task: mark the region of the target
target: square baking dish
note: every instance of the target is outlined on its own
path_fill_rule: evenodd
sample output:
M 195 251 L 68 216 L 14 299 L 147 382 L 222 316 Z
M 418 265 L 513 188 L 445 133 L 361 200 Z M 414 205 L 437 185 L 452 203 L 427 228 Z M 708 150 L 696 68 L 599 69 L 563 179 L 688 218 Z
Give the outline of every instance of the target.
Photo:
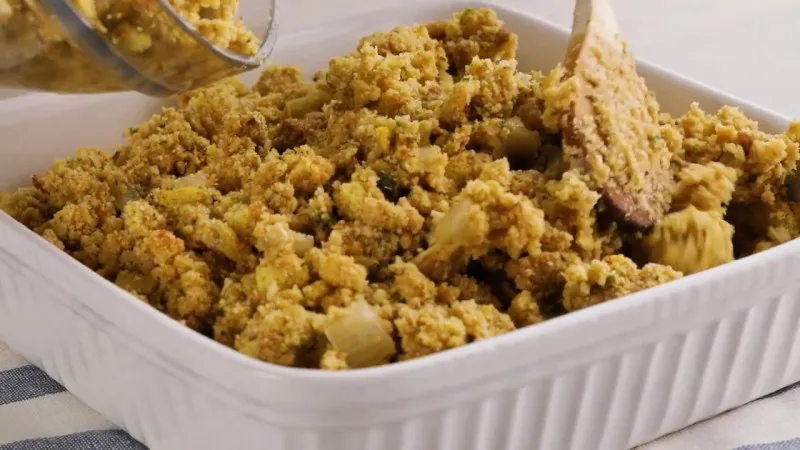
M 635 446 L 742 404 L 800 380 L 800 279 L 792 273 L 800 261 L 799 240 L 706 272 L 498 337 L 413 361 L 370 369 L 340 373 L 284 368 L 251 359 L 183 327 L 90 271 L 4 214 L 0 212 L 0 339 L 65 385 L 73 393 L 154 450 L 206 449 L 331 450 L 426 450 L 619 449 Z M 31 176 L 83 145 L 112 150 L 127 126 L 144 120 L 162 104 L 132 93 L 84 97 L 32 94 L 0 102 L 0 189 L 5 190 L 28 184 Z M 324 66 L 329 58 L 352 49 L 358 38 L 375 30 L 445 18 L 463 7 L 492 6 L 520 40 L 520 67 L 548 69 L 561 60 L 569 32 L 527 14 L 483 2 L 427 2 L 355 17 L 280 38 L 273 60 L 298 65 L 309 73 Z M 643 62 L 639 66 L 667 112 L 682 113 L 693 100 L 709 111 L 725 104 L 738 105 L 770 133 L 784 130 L 787 119 Z

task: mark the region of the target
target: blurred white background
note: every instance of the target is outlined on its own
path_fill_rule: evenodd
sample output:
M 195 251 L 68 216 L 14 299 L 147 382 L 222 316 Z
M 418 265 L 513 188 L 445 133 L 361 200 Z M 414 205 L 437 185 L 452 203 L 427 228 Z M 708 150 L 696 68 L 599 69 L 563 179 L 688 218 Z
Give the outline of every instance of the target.
M 800 26 L 800 0 L 613 0 L 622 31 L 639 57 L 791 117 L 800 119 Z M 281 32 L 285 32 L 318 25 L 335 18 L 407 2 L 403 0 L 282 0 L 280 16 Z M 571 25 L 572 0 L 491 0 L 496 3 L 526 11 L 565 26 Z

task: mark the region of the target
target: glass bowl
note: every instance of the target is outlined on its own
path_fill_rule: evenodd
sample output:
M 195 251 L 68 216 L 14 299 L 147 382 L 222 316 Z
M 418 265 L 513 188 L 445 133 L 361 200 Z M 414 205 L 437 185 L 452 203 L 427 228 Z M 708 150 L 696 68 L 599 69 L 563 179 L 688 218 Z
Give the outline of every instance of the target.
M 0 0 L 0 87 L 70 93 L 109 92 L 134 90 L 152 96 L 166 96 L 203 86 L 217 80 L 256 68 L 264 62 L 273 48 L 276 35 L 275 18 L 275 0 L 220 0 L 213 2 L 166 0 Z

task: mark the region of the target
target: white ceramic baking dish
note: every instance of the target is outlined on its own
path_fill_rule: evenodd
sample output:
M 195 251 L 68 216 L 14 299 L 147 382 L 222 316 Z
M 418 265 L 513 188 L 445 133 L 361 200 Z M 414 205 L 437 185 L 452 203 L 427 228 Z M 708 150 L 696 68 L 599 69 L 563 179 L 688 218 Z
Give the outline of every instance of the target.
M 256 449 L 281 450 L 426 450 L 619 449 L 634 446 L 747 402 L 800 379 L 800 347 L 796 344 L 800 322 L 800 279 L 792 274 L 800 262 L 800 241 L 710 271 L 496 338 L 414 361 L 372 369 L 339 374 L 277 367 L 250 359 L 186 329 L 102 279 L 4 215 L 0 214 L 0 338 L 63 384 L 76 395 L 155 450 Z M 134 95 L 64 98 L 36 94 L 0 103 L 0 190 L 27 184 L 31 174 L 45 170 L 55 158 L 67 156 L 81 145 L 112 149 L 126 127 L 146 118 L 159 102 Z M 321 68 L 329 57 L 351 49 L 359 37 L 374 30 L 444 18 L 469 3 L 428 2 L 336 22 L 312 30 L 281 37 L 273 58 L 311 70 Z M 642 62 L 641 69 L 668 111 L 680 114 L 694 99 L 710 111 L 726 103 L 738 105 L 773 132 L 785 128 L 786 119 Z M 547 69 L 562 58 L 568 32 L 523 13 L 497 7 L 510 29 L 520 35 L 522 67 Z

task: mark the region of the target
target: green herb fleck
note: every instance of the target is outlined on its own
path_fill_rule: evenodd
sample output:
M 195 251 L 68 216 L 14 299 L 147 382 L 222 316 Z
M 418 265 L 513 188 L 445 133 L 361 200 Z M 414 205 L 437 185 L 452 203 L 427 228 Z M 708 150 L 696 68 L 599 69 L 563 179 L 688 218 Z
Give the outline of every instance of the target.
M 382 172 L 378 174 L 378 181 L 377 185 L 382 192 L 385 198 L 390 201 L 395 202 L 399 199 L 399 188 L 396 182 L 393 177 L 389 174 Z
M 455 64 L 451 63 L 448 65 L 447 72 L 448 74 L 454 77 L 456 77 L 458 74 L 458 68 Z
M 333 219 L 331 215 L 325 212 L 323 212 L 313 216 L 313 220 L 316 225 L 323 227 L 330 227 L 333 223 Z

